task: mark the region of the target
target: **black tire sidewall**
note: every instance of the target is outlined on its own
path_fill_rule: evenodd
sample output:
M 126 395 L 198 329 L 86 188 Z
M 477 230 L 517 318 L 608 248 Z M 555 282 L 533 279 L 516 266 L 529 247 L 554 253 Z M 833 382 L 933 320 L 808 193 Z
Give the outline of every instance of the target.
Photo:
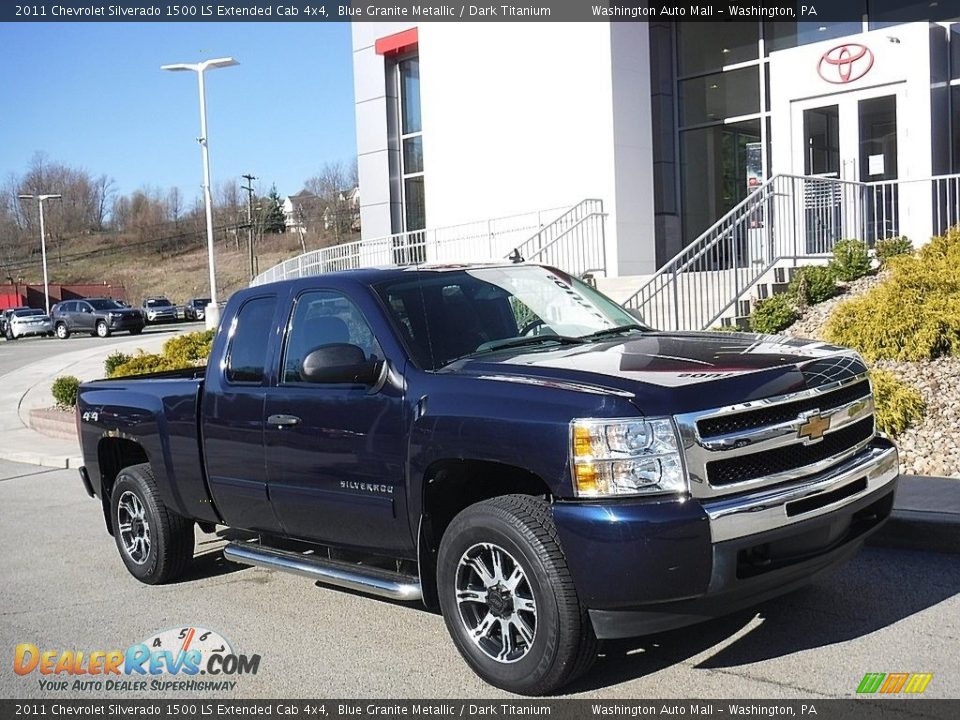
M 443 617 L 456 646 L 470 667 L 479 675 L 493 685 L 510 691 L 529 694 L 540 694 L 542 681 L 550 674 L 556 659 L 561 632 L 559 611 L 548 568 L 525 536 L 498 514 L 478 507 L 475 512 L 457 517 L 444 535 L 438 559 L 438 590 Z M 459 561 L 465 551 L 476 544 L 485 542 L 500 546 L 520 562 L 526 575 L 536 603 L 537 623 L 533 646 L 524 657 L 514 663 L 500 663 L 484 654 L 469 637 L 462 621 L 455 595 L 456 572 Z
M 116 544 L 122 560 L 130 573 L 143 583 L 152 584 L 158 582 L 161 543 L 167 542 L 159 516 L 151 495 L 146 490 L 144 482 L 129 468 L 120 472 L 112 490 L 111 501 L 111 516 Z M 117 511 L 120 497 L 127 491 L 135 493 L 145 509 L 145 513 L 150 531 L 150 547 L 147 562 L 139 565 L 130 559 L 123 547 L 123 543 L 117 521 Z

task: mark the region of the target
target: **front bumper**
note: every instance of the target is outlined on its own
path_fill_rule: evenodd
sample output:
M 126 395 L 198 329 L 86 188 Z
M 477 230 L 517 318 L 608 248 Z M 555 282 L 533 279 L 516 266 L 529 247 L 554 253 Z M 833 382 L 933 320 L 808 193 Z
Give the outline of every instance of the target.
M 166 311 L 161 313 L 146 313 L 146 318 L 147 322 L 159 323 L 160 322 L 173 322 L 178 319 L 175 311 Z
M 878 438 L 857 456 L 819 475 L 791 485 L 701 504 L 693 500 L 640 502 L 557 503 L 553 506 L 556 525 L 577 589 L 588 609 L 598 638 L 634 637 L 695 623 L 750 606 L 805 585 L 856 554 L 867 536 L 878 529 L 891 512 L 898 473 L 897 451 L 889 441 Z
M 108 319 L 108 324 L 111 330 L 125 330 L 130 329 L 143 328 L 145 322 L 143 317 L 132 315 L 125 315 L 120 317 L 115 316 Z

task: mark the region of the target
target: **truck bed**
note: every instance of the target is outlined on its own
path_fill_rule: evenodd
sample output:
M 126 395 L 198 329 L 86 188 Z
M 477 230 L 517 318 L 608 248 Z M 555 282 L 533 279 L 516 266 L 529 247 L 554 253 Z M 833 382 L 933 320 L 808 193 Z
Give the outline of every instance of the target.
M 182 514 L 201 520 L 218 521 L 205 478 L 199 420 L 205 368 L 199 367 L 119 378 L 95 380 L 81 384 L 78 394 L 78 409 L 81 444 L 94 493 L 102 497 L 100 464 L 114 461 L 110 454 L 101 452 L 102 442 L 118 438 L 130 441 L 131 450 L 136 446 L 142 448 L 151 464 L 165 503 Z

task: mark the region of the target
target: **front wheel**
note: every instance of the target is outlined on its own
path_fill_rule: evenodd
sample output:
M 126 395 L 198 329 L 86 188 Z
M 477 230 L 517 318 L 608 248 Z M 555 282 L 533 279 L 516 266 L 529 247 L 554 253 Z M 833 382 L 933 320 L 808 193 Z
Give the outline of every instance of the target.
M 118 475 L 111 493 L 111 516 L 115 541 L 125 566 L 135 578 L 146 584 L 162 584 L 179 577 L 192 559 L 194 547 L 194 530 L 192 521 L 166 508 L 160 498 L 149 463 L 124 468 Z
M 587 671 L 595 659 L 597 642 L 587 613 L 577 594 L 556 534 L 549 506 L 543 499 L 511 494 L 474 504 L 457 515 L 444 533 L 438 555 L 438 593 L 444 619 L 455 645 L 470 667 L 484 680 L 505 690 L 526 695 L 541 695 L 554 691 Z
M 101 320 L 96 323 L 96 335 L 101 338 L 105 338 L 110 336 L 110 330 L 105 321 Z

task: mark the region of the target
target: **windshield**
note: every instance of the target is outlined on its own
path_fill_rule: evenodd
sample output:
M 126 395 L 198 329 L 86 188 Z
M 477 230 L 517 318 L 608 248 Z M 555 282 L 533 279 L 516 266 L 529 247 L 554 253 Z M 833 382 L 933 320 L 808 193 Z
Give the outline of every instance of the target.
M 111 310 L 122 309 L 122 305 L 111 299 L 88 299 L 87 302 L 96 310 Z
M 192 306 L 197 307 L 204 307 L 210 303 L 210 300 L 207 298 L 202 298 L 200 299 L 196 299 L 192 300 Z
M 588 336 L 618 328 L 637 329 L 636 320 L 622 308 L 584 283 L 564 273 L 539 266 L 508 266 L 437 272 L 423 271 L 376 287 L 415 360 L 426 369 L 438 369 L 459 358 L 524 346 L 548 348 L 585 341 Z
M 40 309 L 26 309 L 24 310 L 15 310 L 12 314 L 16 317 L 21 317 L 40 316 L 44 315 L 44 311 Z
M 158 299 L 150 299 L 145 302 L 147 307 L 167 307 L 173 305 L 170 301 L 164 298 Z

